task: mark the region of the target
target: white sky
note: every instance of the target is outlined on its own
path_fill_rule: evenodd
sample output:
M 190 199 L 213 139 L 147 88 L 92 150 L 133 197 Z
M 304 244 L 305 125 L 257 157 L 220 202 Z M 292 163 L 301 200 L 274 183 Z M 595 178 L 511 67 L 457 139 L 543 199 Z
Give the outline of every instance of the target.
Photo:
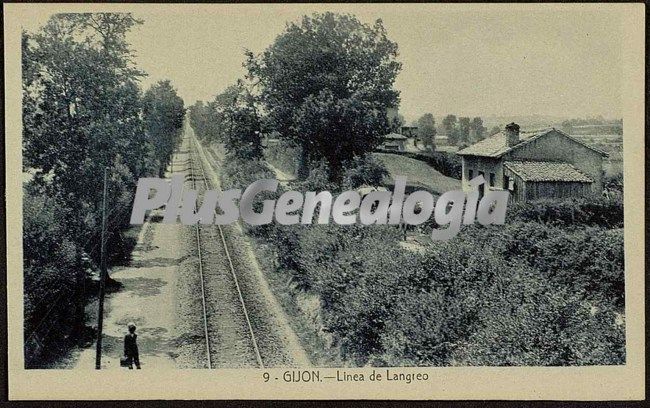
M 136 63 L 149 74 L 144 86 L 161 79 L 171 79 L 188 106 L 198 99 L 209 100 L 245 73 L 242 67 L 244 47 L 259 53 L 283 30 L 286 21 L 293 21 L 314 11 L 354 12 L 362 22 L 371 23 L 377 18 L 382 18 L 390 39 L 398 43 L 403 68 L 397 79 L 396 88 L 401 91 L 400 113 L 411 119 L 429 111 L 437 116 L 452 113 L 465 116 L 514 115 L 549 115 L 571 117 L 601 115 L 608 117 L 621 117 L 621 50 L 623 38 L 620 13 L 602 5 L 556 8 L 552 11 L 546 6 L 482 5 L 437 5 L 433 4 L 387 5 L 222 5 L 214 4 L 198 10 L 176 6 L 175 12 L 135 12 L 136 16 L 145 20 L 145 24 L 130 34 L 129 39 L 137 53 Z M 26 27 L 31 28 L 43 22 L 33 19 Z

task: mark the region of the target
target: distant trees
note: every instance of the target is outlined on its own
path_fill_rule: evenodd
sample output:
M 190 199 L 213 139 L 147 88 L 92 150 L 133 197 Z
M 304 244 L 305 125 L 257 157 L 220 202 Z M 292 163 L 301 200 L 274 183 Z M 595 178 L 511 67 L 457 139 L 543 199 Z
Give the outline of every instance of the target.
M 443 119 L 442 124 L 445 134 L 447 135 L 449 144 L 455 145 L 459 142 L 460 135 L 457 124 L 457 119 L 455 115 L 450 114 Z
M 269 129 L 279 132 L 281 137 L 295 141 L 302 149 L 302 170 L 299 175 L 304 176 L 308 161 L 324 159 L 328 162 L 331 180 L 341 180 L 344 163 L 356 156 L 369 152 L 381 142 L 381 136 L 389 132 L 390 128 L 386 114 L 387 109 L 398 105 L 398 91 L 393 89 L 393 84 L 402 64 L 396 61 L 398 45 L 389 40 L 380 19 L 372 25 L 364 24 L 351 15 L 341 15 L 328 12 L 304 17 L 300 23 L 291 23 L 259 57 L 248 52 L 247 66 L 250 78 L 256 82 L 259 99 L 268 116 Z
M 216 141 L 223 143 L 228 153 L 237 156 L 242 159 L 262 158 L 262 127 L 261 118 L 257 111 L 255 98 L 241 80 L 236 83 L 228 87 L 221 93 L 215 96 L 214 100 L 206 105 L 199 101 L 189 108 L 190 123 L 200 139 L 210 143 Z
M 215 104 L 220 115 L 221 121 L 220 127 L 222 136 L 222 140 L 226 149 L 229 154 L 237 156 L 242 159 L 260 159 L 263 157 L 261 141 L 262 133 L 260 118 L 258 115 L 253 96 L 249 92 L 240 81 L 238 83 L 229 87 L 221 94 L 215 98 Z
M 435 150 L 435 144 L 436 128 L 434 116 L 430 113 L 427 113 L 418 119 L 417 124 L 418 129 L 417 132 L 418 137 L 422 142 L 425 148 L 432 151 Z
M 190 124 L 195 132 L 197 137 L 202 140 L 208 142 L 217 142 L 221 141 L 221 119 L 217 111 L 217 108 L 214 101 L 204 104 L 204 101 L 197 101 L 196 103 L 188 108 Z
M 189 122 L 196 135 L 199 139 L 205 139 L 205 130 L 207 126 L 208 122 L 208 115 L 207 108 L 203 101 L 199 100 L 192 105 L 188 108 L 188 114 Z
M 391 124 L 391 131 L 396 133 L 400 133 L 401 131 L 402 126 L 404 126 L 406 122 L 404 117 L 403 115 L 398 113 Z
M 501 126 L 495 125 L 490 131 L 488 136 L 490 136 L 500 132 L 502 128 Z
M 456 144 L 466 144 L 469 142 L 470 130 L 470 117 L 460 117 L 458 120 L 458 130 L 459 136 Z
M 458 117 L 450 114 L 443 119 L 442 128 L 448 137 L 448 144 L 462 146 L 480 141 L 486 137 L 486 129 L 483 125 L 483 120 L 479 117 L 470 118 L 470 117 Z
M 155 132 L 153 122 L 143 106 L 161 106 L 160 95 L 153 95 L 144 102 L 138 82 L 144 74 L 133 63 L 126 33 L 141 22 L 127 13 L 55 14 L 38 32 L 22 34 L 23 100 L 23 170 L 28 180 L 24 184 L 24 252 L 26 360 L 28 365 L 35 364 L 42 345 L 50 341 L 63 341 L 75 325 L 76 336 L 83 334 L 86 269 L 99 259 L 99 239 L 101 231 L 101 210 L 104 169 L 108 167 L 109 221 L 107 238 L 110 258 L 123 257 L 128 246 L 121 232 L 128 224 L 128 211 L 137 178 L 158 173 L 158 163 L 166 163 L 168 151 L 155 148 L 169 141 L 175 128 L 182 124 L 182 111 L 165 131 Z M 43 332 L 50 333 L 50 338 L 41 337 Z
M 148 139 L 153 146 L 155 151 L 155 156 L 158 160 L 157 167 L 157 174 L 162 177 L 175 148 L 181 142 L 181 133 L 185 112 L 184 103 L 168 80 L 161 81 L 154 85 L 145 92 L 143 100 L 143 118 Z
M 483 126 L 483 122 L 481 118 L 479 117 L 474 117 L 471 122 L 470 125 L 470 130 L 474 131 L 475 135 L 476 141 L 480 141 L 486 137 L 485 133 L 487 129 Z

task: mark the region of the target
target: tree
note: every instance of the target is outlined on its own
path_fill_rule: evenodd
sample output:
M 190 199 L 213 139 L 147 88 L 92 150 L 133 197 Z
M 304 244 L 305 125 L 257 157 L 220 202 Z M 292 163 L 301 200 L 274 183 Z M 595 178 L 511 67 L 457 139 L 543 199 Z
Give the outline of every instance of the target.
M 34 181 L 50 195 L 59 193 L 67 206 L 83 213 L 85 204 L 98 209 L 101 199 L 103 169 L 113 163 L 117 155 L 121 155 L 130 172 L 136 177 L 146 172 L 147 147 L 140 115 L 141 105 L 138 82 L 143 73 L 134 68 L 125 38 L 128 29 L 139 22 L 126 15 L 117 18 L 110 13 L 64 14 L 53 16 L 42 29 L 24 40 L 28 50 L 22 64 L 28 67 L 23 78 L 24 96 L 24 165 L 34 172 Z M 100 39 L 94 29 L 84 22 L 92 20 L 106 31 Z M 87 242 L 87 237 L 82 235 L 83 225 L 77 225 L 80 242 Z M 76 227 L 71 219 L 69 228 Z
M 455 115 L 450 114 L 444 118 L 442 123 L 445 134 L 447 135 L 449 144 L 454 145 L 458 144 L 459 134 L 457 123 L 457 119 Z
M 458 142 L 462 144 L 466 144 L 469 140 L 470 126 L 470 118 L 468 117 L 459 117 L 458 122 L 459 133 L 459 137 Z
M 397 113 L 396 117 L 394 117 L 390 123 L 390 130 L 391 132 L 400 133 L 401 131 L 402 125 L 403 127 L 405 123 L 405 119 L 403 115 Z
M 207 108 L 204 103 L 205 102 L 199 100 L 192 105 L 188 109 L 188 115 L 191 127 L 192 127 L 197 137 L 202 140 L 206 138 L 207 118 Z
M 501 126 L 495 125 L 490 131 L 489 135 L 491 136 L 495 134 L 500 132 L 502 128 Z
M 418 137 L 422 142 L 426 149 L 435 150 L 435 145 L 434 138 L 435 140 L 436 130 L 435 119 L 431 113 L 427 113 L 418 119 L 417 124 L 418 129 L 417 132 Z
M 222 132 L 222 117 L 217 102 L 213 101 L 209 102 L 205 105 L 203 101 L 197 101 L 195 104 L 189 107 L 189 118 L 190 124 L 195 132 L 197 137 L 201 140 L 209 144 L 213 142 L 221 142 Z
M 485 132 L 487 129 L 483 126 L 483 122 L 481 118 L 480 117 L 477 117 L 473 118 L 470 124 L 470 129 L 474 131 L 475 133 L 476 141 L 484 140 L 485 136 Z
M 155 151 L 155 155 L 158 161 L 157 172 L 162 178 L 166 167 L 168 165 L 174 150 L 181 140 L 181 133 L 185 112 L 183 99 L 178 96 L 176 91 L 172 86 L 169 80 L 164 80 L 152 85 L 145 93 L 143 100 L 143 116 L 148 139 L 154 147 Z
M 401 65 L 397 60 L 397 44 L 389 40 L 382 22 L 378 19 L 372 26 L 361 22 L 351 15 L 342 15 L 329 12 L 304 17 L 300 23 L 291 23 L 260 56 L 248 52 L 247 66 L 250 78 L 256 81 L 262 106 L 268 114 L 270 127 L 283 137 L 294 141 L 302 147 L 302 170 L 299 175 L 304 177 L 308 161 L 324 158 L 328 161 L 331 180 L 340 180 L 342 164 L 353 157 L 370 151 L 380 144 L 382 136 L 389 132 L 390 126 L 386 113 L 387 109 L 398 105 L 399 92 L 392 88 Z
M 234 85 L 230 86 L 222 93 L 216 96 L 214 103 L 218 118 L 221 138 L 228 153 L 240 159 L 246 160 L 263 158 L 261 139 L 262 132 L 261 123 L 253 97 L 240 80 Z
M 107 241 L 109 259 L 125 249 L 122 232 L 128 224 L 128 214 L 137 178 L 151 174 L 156 161 L 155 152 L 145 133 L 142 96 L 138 82 L 144 74 L 134 66 L 130 46 L 126 40 L 127 33 L 141 22 L 127 13 L 54 14 L 43 27 L 33 33 L 23 33 L 23 171 L 31 176 L 23 185 L 27 201 L 25 207 L 24 261 L 27 275 L 34 277 L 42 275 L 48 278 L 25 282 L 25 299 L 39 298 L 39 293 L 71 288 L 58 301 L 48 298 L 50 312 L 45 316 L 42 305 L 30 304 L 25 326 L 48 327 L 37 324 L 44 319 L 56 322 L 59 326 L 46 332 L 55 340 L 64 340 L 71 332 L 78 340 L 83 332 L 86 270 L 99 260 L 100 254 L 98 243 L 101 232 L 101 211 L 104 171 L 108 168 L 109 219 Z M 33 359 L 35 350 L 26 344 L 26 356 Z
M 63 205 L 79 215 L 68 220 L 67 228 L 83 248 L 91 242 L 95 231 L 94 218 L 89 213 L 99 214 L 104 168 L 113 164 L 119 155 L 131 174 L 136 177 L 146 173 L 148 148 L 141 118 L 141 103 L 138 82 L 143 73 L 134 68 L 125 35 L 132 26 L 140 22 L 127 14 L 93 13 L 89 14 L 61 14 L 53 16 L 42 29 L 33 34 L 24 34 L 23 83 L 23 147 L 24 165 L 34 176 L 32 180 L 46 195 L 59 197 Z
M 364 186 L 372 186 L 376 187 L 381 185 L 385 177 L 390 174 L 382 162 L 370 154 L 363 156 L 356 156 L 351 160 L 345 163 L 345 170 L 342 184 L 348 189 L 355 189 Z

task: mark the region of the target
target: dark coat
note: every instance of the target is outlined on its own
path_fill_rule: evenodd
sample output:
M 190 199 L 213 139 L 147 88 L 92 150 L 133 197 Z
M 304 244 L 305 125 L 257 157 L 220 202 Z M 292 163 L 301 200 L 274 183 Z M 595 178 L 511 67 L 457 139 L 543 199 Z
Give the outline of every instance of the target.
M 133 333 L 130 333 L 124 336 L 124 355 L 130 357 L 135 357 L 139 354 L 138 350 L 137 341 L 137 334 Z

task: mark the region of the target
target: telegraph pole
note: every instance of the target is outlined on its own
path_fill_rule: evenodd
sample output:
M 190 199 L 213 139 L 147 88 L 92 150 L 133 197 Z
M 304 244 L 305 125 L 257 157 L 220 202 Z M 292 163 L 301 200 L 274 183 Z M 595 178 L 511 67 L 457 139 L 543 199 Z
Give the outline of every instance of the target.
M 100 270 L 99 294 L 98 321 L 96 351 L 96 366 L 95 368 L 99 370 L 101 367 L 101 357 L 103 322 L 103 314 L 105 291 L 105 284 L 107 272 L 106 263 L 105 245 L 106 225 L 106 211 L 107 189 L 107 167 L 104 170 L 104 185 L 103 190 L 102 213 L 101 251 Z

